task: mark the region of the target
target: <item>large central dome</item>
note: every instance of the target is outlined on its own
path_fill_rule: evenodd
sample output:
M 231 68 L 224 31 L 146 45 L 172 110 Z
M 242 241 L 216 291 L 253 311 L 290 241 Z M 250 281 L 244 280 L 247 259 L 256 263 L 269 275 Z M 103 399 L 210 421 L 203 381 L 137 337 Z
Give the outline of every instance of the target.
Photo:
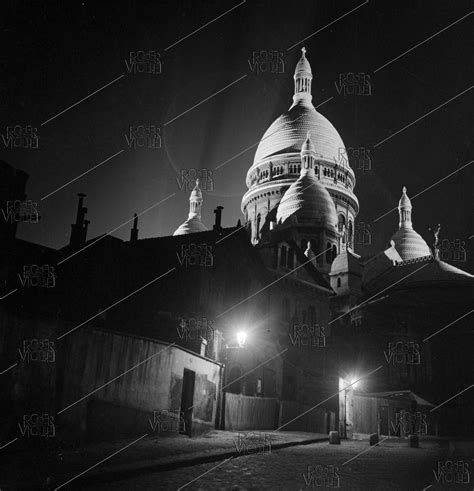
M 254 244 L 264 240 L 261 231 L 272 230 L 272 223 L 276 218 L 276 209 L 286 192 L 300 177 L 302 162 L 300 152 L 308 134 L 312 144 L 311 154 L 314 177 L 318 184 L 304 193 L 300 183 L 292 188 L 286 199 L 291 198 L 288 203 L 282 202 L 278 217 L 283 222 L 291 215 L 299 222 L 308 220 L 322 224 L 322 218 L 328 219 L 327 224 L 332 230 L 335 214 L 337 218 L 338 229 L 347 231 L 348 244 L 353 247 L 354 221 L 359 209 L 358 200 L 354 193 L 356 181 L 354 172 L 350 167 L 344 144 L 340 135 L 331 122 L 318 112 L 312 103 L 311 87 L 313 78 L 311 67 L 305 53 L 306 49 L 302 47 L 302 55 L 296 66 L 294 77 L 294 88 L 293 101 L 289 109 L 279 116 L 266 131 L 259 143 L 252 164 L 247 171 L 246 182 L 248 190 L 242 198 L 242 211 L 245 217 L 245 222 Z
M 328 161 L 348 164 L 346 159 L 341 159 L 345 154 L 345 146 L 339 134 L 331 122 L 318 112 L 311 103 L 302 100 L 292 105 L 290 109 L 277 118 L 267 130 L 262 138 L 256 152 L 253 165 L 255 165 L 264 159 L 278 154 L 299 153 L 308 132 L 310 133 L 315 149 L 317 157 Z

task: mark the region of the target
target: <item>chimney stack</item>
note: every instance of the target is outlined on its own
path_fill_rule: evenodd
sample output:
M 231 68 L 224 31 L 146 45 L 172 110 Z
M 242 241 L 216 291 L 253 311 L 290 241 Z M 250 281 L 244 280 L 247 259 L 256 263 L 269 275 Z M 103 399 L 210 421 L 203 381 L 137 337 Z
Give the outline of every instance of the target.
M 131 230 L 130 237 L 130 241 L 131 243 L 135 243 L 137 241 L 138 237 L 138 230 L 137 226 L 138 222 L 138 217 L 136 213 L 134 213 L 134 218 L 133 227 Z
M 216 216 L 215 221 L 215 225 L 214 223 L 213 229 L 219 231 L 223 228 L 221 226 L 222 210 L 225 208 L 221 206 L 217 206 L 214 212 Z
M 86 194 L 82 193 L 78 193 L 79 198 L 76 217 L 76 223 L 71 225 L 71 234 L 69 246 L 79 248 L 86 244 L 87 232 L 88 226 L 90 222 L 89 220 L 85 220 L 85 216 L 88 210 L 87 208 L 83 206 L 83 202 Z

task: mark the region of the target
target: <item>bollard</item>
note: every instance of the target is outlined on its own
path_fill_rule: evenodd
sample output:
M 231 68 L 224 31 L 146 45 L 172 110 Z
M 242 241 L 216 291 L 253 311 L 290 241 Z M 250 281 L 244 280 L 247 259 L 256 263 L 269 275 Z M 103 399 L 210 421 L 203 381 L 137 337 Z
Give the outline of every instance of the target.
M 376 433 L 374 433 L 370 435 L 369 440 L 369 445 L 372 446 L 378 444 L 379 440 L 378 434 Z
M 340 444 L 340 440 L 339 433 L 338 431 L 330 431 L 329 436 L 329 443 L 332 444 Z
M 409 435 L 408 440 L 409 446 L 413 448 L 418 448 L 419 446 L 419 439 L 418 435 Z

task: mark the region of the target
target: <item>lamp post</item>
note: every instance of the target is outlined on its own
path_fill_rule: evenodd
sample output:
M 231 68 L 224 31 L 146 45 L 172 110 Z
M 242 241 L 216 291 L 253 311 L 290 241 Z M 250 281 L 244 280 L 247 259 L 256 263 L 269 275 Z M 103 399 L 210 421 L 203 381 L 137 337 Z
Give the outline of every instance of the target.
M 347 395 L 350 390 L 354 390 L 357 386 L 359 382 L 359 380 L 355 378 L 352 378 L 350 383 L 344 390 L 344 437 L 347 438 Z

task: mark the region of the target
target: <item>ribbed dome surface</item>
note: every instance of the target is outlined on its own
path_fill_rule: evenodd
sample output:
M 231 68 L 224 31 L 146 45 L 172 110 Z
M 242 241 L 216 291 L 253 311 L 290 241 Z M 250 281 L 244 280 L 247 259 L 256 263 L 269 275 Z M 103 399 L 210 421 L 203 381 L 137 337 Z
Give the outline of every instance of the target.
M 431 250 L 424 240 L 417 232 L 410 228 L 402 227 L 390 238 L 395 242 L 395 247 L 403 261 L 431 255 Z
M 318 224 L 335 227 L 337 223 L 337 215 L 335 206 L 333 200 L 325 187 L 320 184 L 314 174 L 309 173 L 305 173 L 298 178 L 288 189 L 282 198 L 278 207 L 276 219 L 278 223 L 284 223 L 290 216 L 294 215 L 297 219 L 299 223 Z
M 309 103 L 300 100 L 286 112 L 277 118 L 267 130 L 261 140 L 256 152 L 254 160 L 254 166 L 263 159 L 270 156 L 286 153 L 299 153 L 309 131 L 315 147 L 317 158 L 321 157 L 332 162 L 341 160 L 341 148 L 345 152 L 344 144 L 339 134 L 332 124 Z
M 173 234 L 174 236 L 200 232 L 207 231 L 207 229 L 197 216 L 192 218 L 189 218 L 181 225 L 178 228 Z

